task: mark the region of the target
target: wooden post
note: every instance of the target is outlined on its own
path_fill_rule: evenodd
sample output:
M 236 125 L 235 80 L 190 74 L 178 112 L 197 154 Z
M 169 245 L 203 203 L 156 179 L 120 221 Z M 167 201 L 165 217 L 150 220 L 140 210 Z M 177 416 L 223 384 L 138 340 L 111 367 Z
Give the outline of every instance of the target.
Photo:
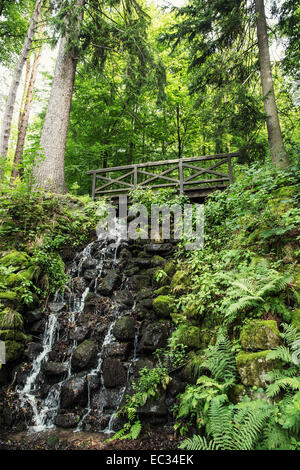
M 232 169 L 231 156 L 229 156 L 227 157 L 228 163 L 228 172 L 229 180 L 230 184 L 233 184 L 233 176 Z
M 134 188 L 136 189 L 138 182 L 138 178 L 137 165 L 134 165 Z
M 180 157 L 179 162 L 179 178 L 180 190 L 180 194 L 183 194 L 183 171 L 182 160 Z
M 93 177 L 92 190 L 92 198 L 94 201 L 95 197 L 96 183 L 96 173 L 93 173 Z

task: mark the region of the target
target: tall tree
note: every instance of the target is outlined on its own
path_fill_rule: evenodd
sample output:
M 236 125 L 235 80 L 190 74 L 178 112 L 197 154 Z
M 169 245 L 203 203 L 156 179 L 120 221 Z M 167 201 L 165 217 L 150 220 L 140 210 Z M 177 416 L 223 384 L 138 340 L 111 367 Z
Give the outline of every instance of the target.
M 42 154 L 36 163 L 34 170 L 35 181 L 38 186 L 50 191 L 61 193 L 67 192 L 67 187 L 65 181 L 65 151 L 75 75 L 78 58 L 78 48 L 76 44 L 79 36 L 85 0 L 78 0 L 67 5 L 69 7 L 65 17 L 65 35 L 61 37 L 54 75 L 50 95 L 41 137 L 40 144 Z M 73 7 L 72 12 L 70 7 Z
M 18 135 L 11 178 L 12 180 L 16 178 L 18 174 L 22 174 L 20 166 L 21 165 L 26 135 L 28 126 L 31 107 L 33 98 L 34 90 L 38 69 L 41 53 L 41 47 L 38 47 L 35 52 L 33 60 L 32 67 L 30 67 L 30 58 L 28 58 L 26 65 L 27 65 L 26 76 L 30 74 L 30 78 L 29 76 L 27 81 L 25 78 L 24 94 L 19 115 L 18 131 Z M 40 34 L 42 35 L 44 27 L 42 27 Z M 29 74 L 28 71 L 28 65 L 29 67 Z
M 7 155 L 10 133 L 16 96 L 22 73 L 23 67 L 27 59 L 29 53 L 40 16 L 42 4 L 43 0 L 36 0 L 35 6 L 32 15 L 22 49 L 17 62 L 14 72 L 9 91 L 7 99 L 4 113 L 2 129 L 0 139 L 0 180 L 4 170 L 4 166 Z
M 177 43 L 184 38 L 188 38 L 192 46 L 192 52 L 191 67 L 204 72 L 201 78 L 199 73 L 196 78 L 200 79 L 200 84 L 209 84 L 213 81 L 216 85 L 220 79 L 225 83 L 229 84 L 232 79 L 244 86 L 250 83 L 249 77 L 253 75 L 256 66 L 255 61 L 247 61 L 258 41 L 259 66 L 265 112 L 267 116 L 267 126 L 269 143 L 273 164 L 278 167 L 288 165 L 288 160 L 283 141 L 280 127 L 272 77 L 266 19 L 263 0 L 254 0 L 250 2 L 246 0 L 212 0 L 208 2 L 204 0 L 196 0 L 178 10 L 183 19 L 176 28 L 176 32 L 171 36 Z M 212 58 L 219 55 L 219 64 L 222 64 L 222 69 L 212 63 Z M 231 67 L 229 62 L 224 63 L 223 58 L 227 56 L 231 60 L 236 57 L 235 62 Z M 257 40 L 253 36 L 252 31 L 256 28 Z M 195 92 L 202 87 L 197 84 Z M 251 74 L 245 76 L 246 71 Z
M 276 166 L 288 166 L 289 160 L 285 148 L 282 136 L 275 97 L 271 65 L 268 39 L 266 17 L 265 13 L 264 0 L 255 0 L 255 7 L 257 22 L 257 32 L 260 68 L 261 82 L 263 97 L 264 107 L 266 115 L 269 145 L 273 163 Z

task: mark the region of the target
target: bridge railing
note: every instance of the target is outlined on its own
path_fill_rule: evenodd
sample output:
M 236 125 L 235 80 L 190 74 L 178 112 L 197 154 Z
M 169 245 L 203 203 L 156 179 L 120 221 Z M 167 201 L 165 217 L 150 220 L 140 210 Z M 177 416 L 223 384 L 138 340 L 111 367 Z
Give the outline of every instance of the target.
M 167 160 L 149 162 L 91 170 L 86 173 L 93 176 L 92 189 L 92 194 L 93 200 L 96 196 L 106 195 L 114 195 L 125 194 L 130 190 L 138 188 L 145 189 L 151 189 L 171 187 L 178 188 L 180 193 L 188 193 L 194 190 L 212 190 L 225 187 L 233 182 L 232 167 L 232 158 L 240 155 L 237 153 L 231 153 Z

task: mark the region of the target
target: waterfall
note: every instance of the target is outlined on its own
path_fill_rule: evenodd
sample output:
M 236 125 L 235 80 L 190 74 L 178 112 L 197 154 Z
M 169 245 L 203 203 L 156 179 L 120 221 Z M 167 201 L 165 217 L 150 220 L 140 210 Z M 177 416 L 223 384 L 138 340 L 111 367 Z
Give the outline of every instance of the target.
M 107 346 L 118 344 L 113 334 L 113 329 L 116 321 L 120 316 L 131 313 L 135 307 L 128 311 L 120 312 L 117 302 L 111 300 L 111 312 L 113 317 L 110 323 L 97 356 L 97 362 L 94 367 L 86 371 L 84 375 L 76 373 L 72 370 L 72 357 L 78 345 L 77 335 L 79 323 L 82 315 L 85 310 L 86 300 L 89 294 L 102 298 L 97 293 L 99 279 L 102 279 L 106 264 L 111 268 L 119 264 L 118 251 L 122 241 L 121 236 L 117 235 L 114 243 L 104 240 L 100 240 L 91 243 L 77 256 L 70 270 L 70 282 L 65 294 L 59 291 L 55 295 L 53 301 L 50 305 L 51 311 L 46 322 L 42 343 L 42 352 L 34 359 L 31 370 L 26 380 L 24 387 L 18 389 L 21 406 L 31 411 L 32 419 L 32 425 L 28 429 L 38 432 L 55 426 L 55 419 L 60 410 L 62 388 L 67 381 L 80 376 L 86 383 L 87 402 L 75 431 L 82 430 L 92 411 L 92 393 L 99 398 L 98 415 L 100 419 L 105 405 L 105 394 L 110 391 L 105 388 L 102 373 L 103 356 Z M 49 355 L 60 338 L 68 344 L 67 348 L 60 363 L 64 368 L 65 372 L 60 380 L 49 384 L 43 376 L 43 364 L 48 361 Z M 122 386 L 115 393 L 114 405 L 104 432 L 112 433 L 116 413 L 124 395 L 126 387 Z M 84 277 L 86 271 L 85 264 L 94 266 L 95 272 L 94 284 L 85 285 L 86 281 Z M 96 393 L 92 391 L 91 380 L 99 378 L 100 390 Z M 82 284 L 81 291 L 78 295 L 75 287 L 76 281 Z M 133 361 L 136 359 L 137 336 L 134 343 Z M 46 394 L 39 391 L 46 381 Z M 122 281 L 123 289 L 127 290 L 127 282 Z M 113 235 L 119 234 L 117 226 Z M 130 361 L 127 369 L 130 370 Z M 60 329 L 62 334 L 59 339 Z

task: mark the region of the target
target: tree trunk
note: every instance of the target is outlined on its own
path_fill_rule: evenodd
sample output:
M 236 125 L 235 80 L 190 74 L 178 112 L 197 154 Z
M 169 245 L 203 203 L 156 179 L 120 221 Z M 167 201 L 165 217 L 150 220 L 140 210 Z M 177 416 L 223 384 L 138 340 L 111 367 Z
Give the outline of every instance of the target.
M 22 73 L 23 67 L 27 59 L 40 15 L 41 10 L 42 0 L 37 0 L 34 9 L 23 45 L 14 73 L 8 95 L 3 119 L 3 123 L 0 141 L 0 158 L 3 162 L 0 168 L 0 178 L 2 177 L 4 170 L 4 165 L 7 155 L 10 133 L 16 96 Z
M 266 20 L 264 4 L 264 0 L 255 0 L 255 7 L 257 18 L 257 32 L 259 55 L 261 81 L 264 104 L 264 109 L 267 116 L 267 124 L 268 138 L 273 164 L 277 167 L 284 167 L 289 164 L 289 160 L 284 145 L 279 120 L 275 97 L 273 81 L 272 76 L 270 56 Z
M 31 73 L 30 80 L 25 98 L 23 110 L 21 108 L 19 121 L 18 136 L 15 154 L 14 159 L 14 163 L 11 178 L 12 180 L 23 173 L 20 169 L 20 165 L 22 161 L 25 139 L 27 131 L 28 125 L 31 106 L 33 98 L 34 89 L 36 80 L 39 62 L 41 54 L 41 48 L 35 53 Z
M 61 38 L 51 90 L 40 142 L 41 154 L 34 168 L 35 185 L 44 189 L 58 193 L 64 193 L 68 191 L 65 181 L 65 152 L 70 113 L 77 61 L 77 50 L 68 51 L 68 33 L 65 37 Z M 72 27 L 79 31 L 83 15 L 83 9 L 77 19 L 77 25 Z M 77 0 L 77 6 L 82 7 L 86 0 Z
M 176 107 L 176 118 L 177 136 L 177 145 L 178 149 L 177 154 L 178 154 L 178 158 L 181 158 L 182 152 L 182 146 L 181 131 L 180 112 L 180 108 L 178 104 Z

